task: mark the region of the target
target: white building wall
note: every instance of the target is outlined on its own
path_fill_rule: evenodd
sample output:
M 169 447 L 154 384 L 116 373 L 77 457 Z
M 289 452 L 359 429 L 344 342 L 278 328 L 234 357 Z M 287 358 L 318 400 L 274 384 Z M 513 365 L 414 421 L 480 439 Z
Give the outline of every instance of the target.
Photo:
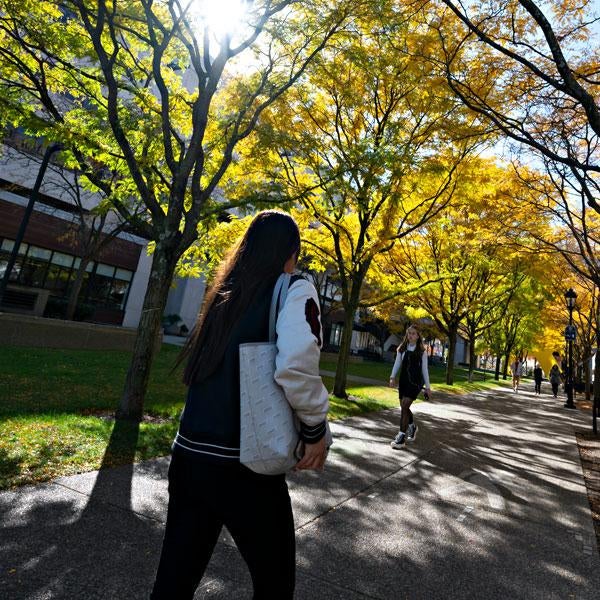
M 351 338 L 351 345 L 350 343 L 351 350 L 355 350 L 358 349 L 358 340 L 359 332 L 353 330 Z
M 468 363 L 468 342 L 458 335 L 456 344 L 454 362 L 455 366 L 461 363 Z
M 42 161 L 41 157 L 30 157 L 8 146 L 0 144 L 0 178 L 20 185 L 28 189 L 32 189 L 37 178 Z M 73 173 L 50 163 L 43 177 L 40 193 L 45 194 L 69 203 L 75 205 L 72 187 L 77 186 Z M 80 198 L 83 208 L 90 210 L 97 205 L 101 196 L 84 189 L 85 180 L 81 178 L 79 182 Z M 116 216 L 109 215 L 107 224 L 117 222 Z M 46 206 L 47 211 L 52 210 L 56 212 L 56 210 Z M 74 219 L 71 214 L 69 220 Z M 26 204 L 29 199 L 24 199 Z
M 118 237 L 142 245 L 140 256 L 130 289 L 124 315 L 123 326 L 134 328 L 138 326 L 141 316 L 143 303 L 148 283 L 152 260 L 152 256 L 147 253 L 147 241 L 137 236 L 126 233 L 119 233 Z M 170 293 L 165 314 L 179 314 L 190 331 L 195 323 L 205 290 L 205 284 L 204 279 L 193 278 L 195 279 L 175 279 L 175 286 Z M 75 221 L 76 217 L 71 213 L 38 203 L 34 209 L 38 212 L 42 212 L 69 222 Z M 5 190 L 0 190 L 0 198 L 21 206 L 26 206 L 29 199 Z M 23 185 L 28 185 L 27 177 L 22 177 Z M 0 169 L 0 177 L 7 174 Z
M 205 290 L 205 282 L 204 278 L 176 278 L 170 291 L 165 310 L 165 315 L 174 314 L 178 314 L 190 331 L 194 327 L 203 298 Z
M 137 327 L 141 317 L 144 298 L 148 284 L 152 261 L 152 256 L 149 255 L 145 246 L 141 252 L 136 271 L 133 278 L 125 310 L 123 322 L 123 327 Z
M 389 351 L 390 347 L 393 346 L 398 346 L 401 342 L 401 338 L 395 334 L 391 334 L 386 340 L 383 347 L 384 351 L 385 352 Z
M 464 348 L 461 337 L 457 337 L 455 349 L 454 360 L 454 365 L 456 366 L 460 362 L 462 362 L 462 358 L 464 353 Z

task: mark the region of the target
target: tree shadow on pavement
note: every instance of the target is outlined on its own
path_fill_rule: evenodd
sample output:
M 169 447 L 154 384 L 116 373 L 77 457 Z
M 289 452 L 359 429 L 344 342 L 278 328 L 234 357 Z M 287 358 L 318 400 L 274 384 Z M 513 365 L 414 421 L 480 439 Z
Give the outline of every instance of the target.
M 333 447 L 325 473 L 296 473 L 289 478 L 298 529 L 298 581 L 296 599 L 441 598 L 594 598 L 600 583 L 599 557 L 583 554 L 580 524 L 587 518 L 580 474 L 573 470 L 573 454 L 578 461 L 572 428 L 582 422 L 574 415 L 561 412 L 551 400 L 500 392 L 467 397 L 439 397 L 414 413 L 420 428 L 416 442 L 401 452 L 392 451 L 388 442 L 398 428 L 398 410 L 383 411 L 369 417 L 353 417 L 337 425 L 339 452 Z M 11 600 L 70 599 L 139 600 L 148 598 L 160 550 L 166 505 L 165 481 L 167 461 L 132 464 L 139 428 L 124 423 L 113 431 L 100 472 L 81 476 L 87 483 L 76 490 L 74 478 L 0 494 L 0 514 L 3 520 L 0 550 L 0 590 Z M 248 573 L 236 549 L 220 543 L 196 597 L 229 600 L 251 598 Z M 129 451 L 131 464 L 110 470 L 109 465 Z
M 69 488 L 71 477 L 38 486 L 29 486 L 0 494 L 0 512 L 2 523 L 2 543 L 0 547 L 0 586 L 3 597 L 13 600 L 56 599 L 124 599 L 147 598 L 152 582 L 163 531 L 157 522 L 131 511 L 131 495 L 135 453 L 139 432 L 139 423 L 116 421 L 99 470 L 90 492 Z M 127 465 L 114 470 L 111 466 L 125 461 Z
M 302 527 L 299 536 L 299 576 L 312 581 L 313 591 L 325 582 L 339 590 L 339 597 L 402 598 L 539 598 L 562 597 L 595 598 L 600 581 L 598 556 L 586 554 L 586 523 L 590 520 L 576 460 L 573 427 L 581 421 L 545 399 L 499 392 L 494 397 L 440 398 L 446 417 L 440 420 L 434 413 L 416 413 L 420 431 L 417 442 L 405 450 L 397 471 Z M 360 429 L 360 437 L 388 434 L 395 415 L 372 424 L 370 430 Z M 451 417 L 462 404 L 460 419 Z

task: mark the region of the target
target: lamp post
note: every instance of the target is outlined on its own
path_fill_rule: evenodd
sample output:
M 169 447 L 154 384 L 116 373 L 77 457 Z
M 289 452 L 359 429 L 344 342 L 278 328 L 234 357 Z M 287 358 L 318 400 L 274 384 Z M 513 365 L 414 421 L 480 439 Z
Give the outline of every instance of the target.
M 565 294 L 566 303 L 569 313 L 569 324 L 565 330 L 565 339 L 568 343 L 568 359 L 567 374 L 565 390 L 567 394 L 567 401 L 564 405 L 565 408 L 574 409 L 576 408 L 573 399 L 574 386 L 573 377 L 573 342 L 576 338 L 576 328 L 573 324 L 572 319 L 572 315 L 577 295 L 575 291 L 570 287 Z

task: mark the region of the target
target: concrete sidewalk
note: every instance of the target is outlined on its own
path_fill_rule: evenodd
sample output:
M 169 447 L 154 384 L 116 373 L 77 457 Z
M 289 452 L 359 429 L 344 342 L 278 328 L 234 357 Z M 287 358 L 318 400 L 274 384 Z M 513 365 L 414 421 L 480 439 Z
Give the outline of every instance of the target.
M 573 429 L 590 426 L 587 414 L 562 408 L 563 401 L 546 396 L 537 399 L 529 388 L 517 394 L 500 389 L 461 397 L 437 397 L 414 407 L 419 428 L 417 440 L 405 450 L 393 451 L 388 444 L 397 430 L 399 411 L 391 410 L 334 423 L 335 442 L 325 473 L 298 473 L 289 477 L 297 528 L 297 599 L 507 599 L 597 599 L 600 588 L 600 562 Z M 4 599 L 134 600 L 148 598 L 159 553 L 167 501 L 166 484 L 167 458 L 131 466 L 57 479 L 51 483 L 0 493 L 0 596 Z M 252 597 L 250 577 L 232 542 L 224 534 L 195 598 L 248 599 Z

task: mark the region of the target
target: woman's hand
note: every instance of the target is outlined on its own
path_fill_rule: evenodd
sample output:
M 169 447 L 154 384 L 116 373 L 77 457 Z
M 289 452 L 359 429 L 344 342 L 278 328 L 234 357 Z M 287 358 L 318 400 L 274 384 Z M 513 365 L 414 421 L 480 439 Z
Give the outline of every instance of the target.
M 305 448 L 303 457 L 295 466 L 294 470 L 322 470 L 327 456 L 327 449 L 325 436 L 317 442 L 313 444 L 305 443 Z
M 397 387 L 397 382 L 396 378 L 392 377 L 390 377 L 389 382 L 389 387 L 393 388 Z

